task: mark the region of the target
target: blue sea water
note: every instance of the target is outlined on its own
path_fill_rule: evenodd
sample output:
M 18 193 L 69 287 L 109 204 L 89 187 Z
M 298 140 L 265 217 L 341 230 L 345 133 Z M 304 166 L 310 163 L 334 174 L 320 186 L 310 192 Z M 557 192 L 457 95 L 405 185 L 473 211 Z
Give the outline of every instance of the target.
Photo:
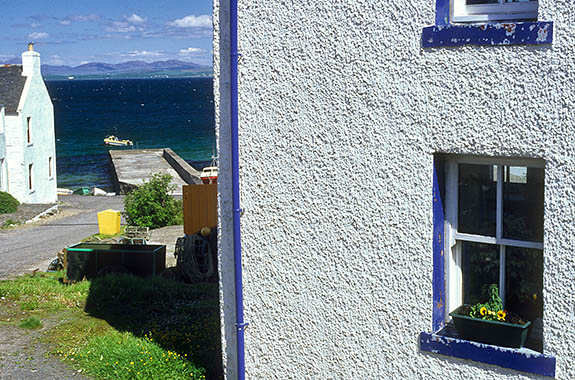
M 108 149 L 132 149 L 105 146 L 102 140 L 109 135 L 115 135 L 122 139 L 132 140 L 135 148 L 170 148 L 198 169 L 208 164 L 215 148 L 214 109 L 211 78 L 166 78 L 160 79 L 84 80 L 45 81 L 54 105 L 58 186 L 72 189 L 82 186 L 94 186 L 113 191 L 111 179 L 111 165 L 108 155 Z

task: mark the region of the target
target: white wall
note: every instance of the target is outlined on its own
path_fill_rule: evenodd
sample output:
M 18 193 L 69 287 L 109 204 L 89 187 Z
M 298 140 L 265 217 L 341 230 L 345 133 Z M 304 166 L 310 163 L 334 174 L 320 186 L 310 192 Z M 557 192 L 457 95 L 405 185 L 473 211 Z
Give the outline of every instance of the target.
M 7 185 L 6 164 L 7 166 L 6 157 L 6 151 L 5 128 L 5 111 L 4 107 L 0 107 L 0 191 L 7 192 Z
M 419 47 L 422 27 L 433 24 L 435 2 L 426 0 L 377 2 L 332 0 L 276 2 L 249 0 L 240 2 L 240 159 L 244 284 L 246 331 L 246 366 L 248 379 L 530 379 L 536 376 L 506 369 L 422 353 L 418 347 L 418 333 L 432 330 L 432 154 L 436 152 L 538 158 L 545 159 L 544 314 L 545 352 L 557 357 L 557 379 L 575 379 L 575 330 L 575 262 L 573 258 L 575 207 L 575 108 L 574 3 L 540 1 L 540 20 L 555 21 L 555 38 L 552 46 L 467 47 L 423 50 Z M 220 161 L 220 220 L 222 231 L 220 270 L 223 300 L 233 284 L 229 227 L 231 216 L 230 168 L 226 114 L 220 108 L 218 125 Z M 226 342 L 233 335 L 234 327 L 227 313 L 223 319 Z M 227 82 L 216 77 L 216 102 Z M 215 7 L 216 32 L 226 29 Z
M 53 106 L 40 72 L 40 58 L 37 52 L 23 52 L 24 74 L 28 74 L 19 105 L 17 116 L 6 116 L 7 131 L 6 136 L 7 153 L 8 157 L 9 187 L 10 193 L 22 203 L 53 203 L 57 201 L 57 193 L 55 139 Z M 29 191 L 28 174 L 30 164 L 33 164 L 33 190 Z M 27 117 L 31 117 L 31 144 L 27 140 Z M 49 163 L 49 157 L 52 157 L 52 168 L 51 175 L 48 167 Z

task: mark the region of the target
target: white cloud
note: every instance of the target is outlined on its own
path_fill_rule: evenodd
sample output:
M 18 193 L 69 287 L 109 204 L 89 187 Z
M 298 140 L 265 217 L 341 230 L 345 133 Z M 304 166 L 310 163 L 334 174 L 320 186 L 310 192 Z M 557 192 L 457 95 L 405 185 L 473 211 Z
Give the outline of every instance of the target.
M 34 22 L 30 25 L 32 28 L 36 28 L 40 26 L 42 24 L 36 23 L 38 22 Z
M 152 57 L 163 56 L 164 54 L 163 52 L 159 51 L 149 51 L 143 50 L 145 51 L 131 51 L 126 53 L 120 54 L 124 56 L 135 57 Z
M 48 38 L 49 34 L 44 32 L 33 32 L 28 35 L 28 38 L 35 40 L 43 39 Z
M 199 48 L 186 48 L 188 49 L 183 49 L 179 51 L 179 55 L 184 56 L 186 56 L 198 54 L 204 52 L 204 50 Z
M 143 23 L 147 20 L 146 19 L 141 17 L 136 14 L 133 14 L 130 16 L 125 17 L 126 21 L 130 22 L 131 23 Z
M 168 25 L 181 28 L 211 28 L 212 24 L 212 17 L 209 15 L 202 15 L 198 16 L 190 15 L 184 17 L 180 19 L 177 19 L 168 23 Z
M 99 15 L 93 14 L 89 14 L 91 15 L 84 15 L 70 16 L 65 18 L 61 20 L 59 20 L 59 23 L 63 25 L 69 25 L 73 22 L 79 22 L 96 21 L 100 19 Z
M 122 33 L 131 32 L 142 31 L 143 29 L 137 27 L 127 22 L 116 21 L 106 28 L 106 31 L 111 32 L 118 32 Z

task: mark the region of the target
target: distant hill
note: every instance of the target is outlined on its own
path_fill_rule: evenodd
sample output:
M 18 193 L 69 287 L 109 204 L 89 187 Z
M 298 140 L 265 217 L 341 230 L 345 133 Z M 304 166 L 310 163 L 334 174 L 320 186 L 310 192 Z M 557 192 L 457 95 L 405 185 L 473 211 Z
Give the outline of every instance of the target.
M 84 76 L 97 77 L 128 77 L 133 74 L 137 77 L 147 77 L 156 75 L 186 76 L 211 75 L 212 71 L 212 67 L 189 62 L 185 62 L 177 60 L 169 60 L 149 63 L 142 61 L 132 61 L 116 64 L 112 64 L 100 62 L 92 62 L 73 67 L 69 66 L 42 65 L 42 75 L 48 78 L 57 78 L 63 76 L 76 76 L 80 77 Z

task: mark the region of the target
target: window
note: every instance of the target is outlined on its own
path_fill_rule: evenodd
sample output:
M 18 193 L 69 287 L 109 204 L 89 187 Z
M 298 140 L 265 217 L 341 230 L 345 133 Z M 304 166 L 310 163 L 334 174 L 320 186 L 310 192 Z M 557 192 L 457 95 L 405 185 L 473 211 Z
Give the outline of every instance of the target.
M 543 282 L 543 246 L 544 162 L 540 160 L 459 156 L 436 154 L 434 158 L 433 187 L 433 309 L 432 332 L 421 332 L 419 338 L 420 351 L 465 359 L 555 378 L 556 358 L 542 352 Z M 504 348 L 460 339 L 448 320 L 448 313 L 463 303 L 472 303 L 485 298 L 485 288 L 492 283 L 498 283 L 507 309 L 539 324 L 541 328 L 536 335 L 532 327 L 524 348 L 520 349 Z
M 453 0 L 453 8 L 452 21 L 457 22 L 483 21 L 484 22 L 502 20 L 518 20 L 537 19 L 538 5 L 538 0 Z
M 48 177 L 51 178 L 53 177 L 53 166 L 52 168 L 53 162 L 53 158 L 50 156 L 48 159 Z
M 4 172 L 4 158 L 0 159 L 0 189 L 1 191 L 4 187 L 4 178 L 3 180 Z
M 29 164 L 28 169 L 28 180 L 29 190 L 32 191 L 33 189 L 33 164 Z
M 533 322 L 540 318 L 537 325 L 542 325 L 543 311 L 543 221 L 544 165 L 542 161 L 498 160 L 459 157 L 448 159 L 446 167 L 446 252 L 450 252 L 447 262 L 448 302 L 448 313 L 462 304 L 474 304 L 486 300 L 488 287 L 493 283 L 498 284 L 505 308 Z
M 27 117 L 27 143 L 30 144 L 32 142 L 31 137 L 31 117 Z

